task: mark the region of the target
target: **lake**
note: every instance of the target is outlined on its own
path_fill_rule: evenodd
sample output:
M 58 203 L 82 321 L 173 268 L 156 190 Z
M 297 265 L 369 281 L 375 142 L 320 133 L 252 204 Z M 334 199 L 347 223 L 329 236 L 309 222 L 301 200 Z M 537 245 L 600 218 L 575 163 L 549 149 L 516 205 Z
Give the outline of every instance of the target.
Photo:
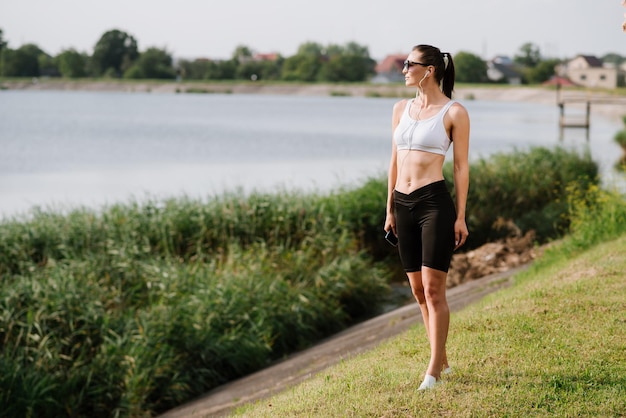
M 391 111 L 396 99 L 382 98 L 198 94 L 164 94 L 108 92 L 18 91 L 0 91 L 0 218 L 21 214 L 34 207 L 53 210 L 65 210 L 80 206 L 97 208 L 107 204 L 150 198 L 155 199 L 183 196 L 205 199 L 229 191 L 246 193 L 255 190 L 271 192 L 281 190 L 327 191 L 343 186 L 355 185 L 368 177 L 384 174 L 390 157 Z M 593 114 L 588 144 L 583 129 L 566 129 L 564 139 L 559 142 L 558 107 L 533 103 L 460 100 L 468 109 L 471 119 L 470 159 L 477 159 L 494 153 L 525 149 L 529 147 L 561 145 L 582 148 L 589 144 L 593 157 L 600 165 L 604 181 L 615 182 L 624 179 L 612 169 L 622 152 L 612 138 L 622 127 L 619 122 Z

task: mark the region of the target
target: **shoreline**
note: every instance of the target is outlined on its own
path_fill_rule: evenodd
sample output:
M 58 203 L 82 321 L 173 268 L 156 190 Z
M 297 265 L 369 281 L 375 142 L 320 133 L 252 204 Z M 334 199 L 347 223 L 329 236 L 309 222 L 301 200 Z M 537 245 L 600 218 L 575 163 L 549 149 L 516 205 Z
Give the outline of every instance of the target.
M 410 90 L 401 84 L 341 84 L 317 83 L 311 84 L 270 82 L 243 82 L 166 81 L 148 80 L 144 81 L 112 80 L 71 80 L 42 78 L 30 80 L 0 80 L 0 91 L 18 90 L 41 91 L 71 91 L 147 93 L 164 94 L 254 94 L 277 95 L 321 96 L 404 98 L 411 96 Z M 455 88 L 453 97 L 458 100 L 476 100 L 514 102 L 525 102 L 558 105 L 556 90 L 551 86 L 521 86 L 503 85 L 467 86 L 461 85 Z M 621 120 L 626 113 L 626 97 L 616 95 L 606 91 L 591 91 L 580 88 L 564 88 L 561 92 L 561 98 L 579 101 L 578 105 L 582 105 L 588 100 L 594 101 L 591 107 L 591 114 L 600 114 L 615 120 Z

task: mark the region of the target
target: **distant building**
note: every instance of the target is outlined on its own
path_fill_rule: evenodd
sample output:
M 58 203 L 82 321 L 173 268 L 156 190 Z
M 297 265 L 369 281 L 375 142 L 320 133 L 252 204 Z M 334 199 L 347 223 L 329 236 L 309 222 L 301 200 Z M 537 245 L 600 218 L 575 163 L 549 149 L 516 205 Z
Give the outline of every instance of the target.
M 567 78 L 554 75 L 548 80 L 542 83 L 542 85 L 547 86 L 551 86 L 572 87 L 577 85 Z
M 492 62 L 510 67 L 514 66 L 514 62 L 510 57 L 502 55 L 498 55 L 492 59 Z
M 608 89 L 616 88 L 618 83 L 618 68 L 610 65 L 604 65 L 601 59 L 594 56 L 583 55 L 579 55 L 569 61 L 560 69 L 561 75 L 566 77 L 576 84 L 587 87 L 610 88 Z
M 376 75 L 370 81 L 374 83 L 387 83 L 400 82 L 404 81 L 404 74 L 402 74 L 403 66 L 407 56 L 406 54 L 392 54 L 394 55 L 389 55 L 376 65 L 375 70 Z
M 494 82 L 505 83 L 514 85 L 518 85 L 522 83 L 522 74 L 515 69 L 513 61 L 509 57 L 503 56 L 498 56 L 487 62 L 487 76 L 490 81 Z
M 255 53 L 252 57 L 254 61 L 275 61 L 279 59 L 280 55 L 277 53 Z

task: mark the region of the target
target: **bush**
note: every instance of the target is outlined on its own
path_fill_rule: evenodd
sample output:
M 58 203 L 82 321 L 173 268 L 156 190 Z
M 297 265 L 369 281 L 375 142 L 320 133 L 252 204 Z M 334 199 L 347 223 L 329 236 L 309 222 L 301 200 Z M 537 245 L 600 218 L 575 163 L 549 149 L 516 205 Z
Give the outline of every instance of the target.
M 596 185 L 581 185 L 573 184 L 568 187 L 568 217 L 571 221 L 570 232 L 567 241 L 567 251 L 584 250 L 602 242 L 611 240 L 626 234 L 626 197 L 618 192 L 602 189 Z
M 499 218 L 513 221 L 523 233 L 530 230 L 535 230 L 537 238 L 541 243 L 560 236 L 567 231 L 569 221 L 566 215 L 568 208 L 567 196 L 569 183 L 575 183 L 584 188 L 592 184 L 598 184 L 598 168 L 588 153 L 581 155 L 575 151 L 570 151 L 559 147 L 552 149 L 538 147 L 525 152 L 517 152 L 510 154 L 499 153 L 470 165 L 470 186 L 467 205 L 467 219 L 470 235 L 466 248 L 472 248 L 501 237 L 510 231 L 499 231 L 494 224 Z M 445 173 L 450 189 L 453 190 L 452 163 L 445 166 Z
M 617 132 L 614 138 L 616 143 L 626 150 L 626 130 L 622 130 L 618 132 Z

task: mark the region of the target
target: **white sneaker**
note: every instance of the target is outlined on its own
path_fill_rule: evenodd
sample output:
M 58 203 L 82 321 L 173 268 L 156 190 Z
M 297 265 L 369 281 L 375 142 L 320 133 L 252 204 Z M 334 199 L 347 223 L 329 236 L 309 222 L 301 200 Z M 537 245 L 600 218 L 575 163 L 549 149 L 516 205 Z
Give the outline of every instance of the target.
M 424 380 L 420 386 L 419 385 L 418 391 L 426 390 L 434 388 L 434 386 L 438 383 L 435 377 L 427 374 L 424 379 Z
M 446 367 L 442 372 L 442 374 L 447 374 L 445 375 L 452 373 L 453 370 L 452 369 L 450 366 Z

